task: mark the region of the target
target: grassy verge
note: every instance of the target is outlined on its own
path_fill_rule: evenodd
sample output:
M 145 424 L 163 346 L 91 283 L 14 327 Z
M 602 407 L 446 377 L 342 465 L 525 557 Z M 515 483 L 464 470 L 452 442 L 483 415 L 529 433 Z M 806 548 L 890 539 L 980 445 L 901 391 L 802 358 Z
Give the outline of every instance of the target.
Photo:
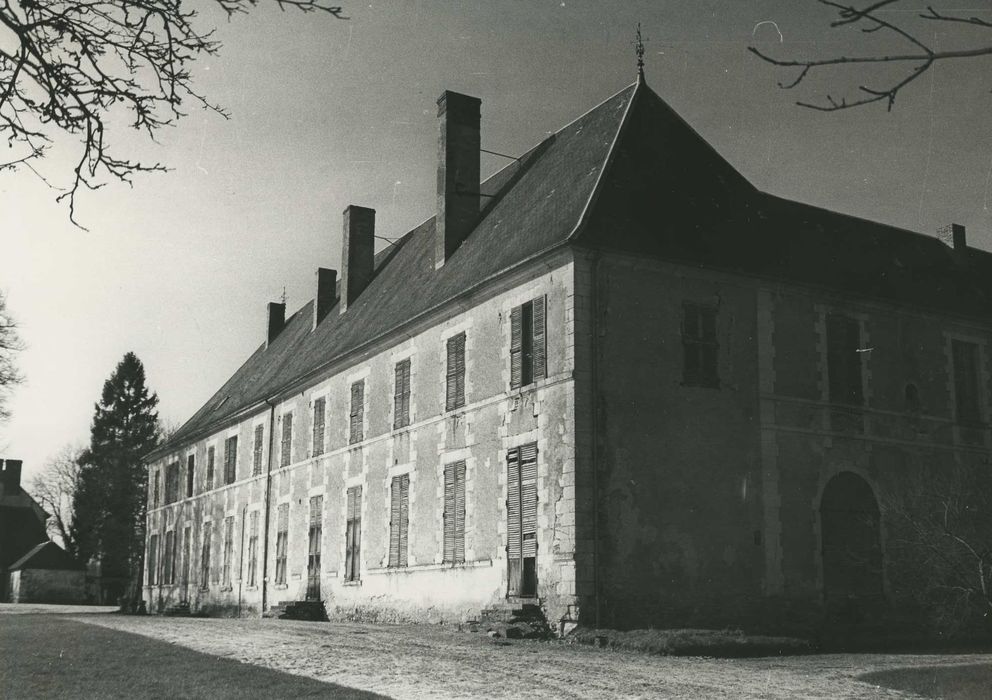
M 805 654 L 815 649 L 809 641 L 795 638 L 749 635 L 739 630 L 674 629 L 667 630 L 645 629 L 627 631 L 586 629 L 578 628 L 568 637 L 580 643 L 615 649 L 639 651 L 651 654 L 674 656 L 750 657 Z
M 901 668 L 869 673 L 858 676 L 858 680 L 876 685 L 903 691 L 909 691 L 925 697 L 940 698 L 947 700 L 985 700 L 990 697 L 992 686 L 992 664 L 972 664 L 950 666 Z
M 0 696 L 11 698 L 208 698 L 212 700 L 254 697 L 293 698 L 379 698 L 383 696 L 217 657 L 134 634 L 76 622 L 54 615 L 32 615 L 0 616 Z

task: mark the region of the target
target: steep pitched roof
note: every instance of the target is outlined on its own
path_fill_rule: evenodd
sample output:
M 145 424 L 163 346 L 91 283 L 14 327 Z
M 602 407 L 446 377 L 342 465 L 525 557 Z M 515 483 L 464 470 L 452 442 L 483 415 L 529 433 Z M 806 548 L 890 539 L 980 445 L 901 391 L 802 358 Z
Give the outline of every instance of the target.
M 523 262 L 566 242 L 577 226 L 603 172 L 637 85 L 631 85 L 546 139 L 515 164 L 490 178 L 482 187 L 485 205 L 476 228 L 440 269 L 434 269 L 434 218 L 418 226 L 376 257 L 376 271 L 371 283 L 343 315 L 333 308 L 317 328 L 311 333 L 312 301 L 288 318 L 284 328 L 267 349 L 263 344 L 208 401 L 166 443 L 148 456 L 150 460 L 231 420 L 308 375 L 362 350 L 363 346 Z
M 49 540 L 38 544 L 20 558 L 9 567 L 10 571 L 25 569 L 70 570 L 86 570 L 84 566 L 74 559 L 63 549 L 53 541 Z

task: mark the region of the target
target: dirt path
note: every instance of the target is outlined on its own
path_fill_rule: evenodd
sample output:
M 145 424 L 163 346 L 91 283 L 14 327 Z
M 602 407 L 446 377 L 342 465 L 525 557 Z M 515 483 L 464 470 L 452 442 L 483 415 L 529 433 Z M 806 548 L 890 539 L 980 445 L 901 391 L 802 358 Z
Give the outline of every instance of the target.
M 517 641 L 499 644 L 481 635 L 432 626 L 379 626 L 341 623 L 102 616 L 84 616 L 79 621 L 132 632 L 252 664 L 400 698 L 460 698 L 471 697 L 544 698 L 824 698 L 904 698 L 916 696 L 854 680 L 860 673 L 910 666 L 992 663 L 992 655 L 829 655 L 760 659 L 716 659 L 659 657 L 560 644 Z

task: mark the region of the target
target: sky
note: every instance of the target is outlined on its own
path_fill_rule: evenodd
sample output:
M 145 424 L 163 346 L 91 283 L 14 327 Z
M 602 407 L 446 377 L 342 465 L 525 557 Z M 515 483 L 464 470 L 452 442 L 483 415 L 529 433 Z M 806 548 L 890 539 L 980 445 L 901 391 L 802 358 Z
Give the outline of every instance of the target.
M 194 72 L 196 87 L 232 113 L 229 120 L 197 109 L 151 144 L 129 129 L 111 135 L 119 150 L 168 165 L 170 172 L 136 177 L 132 188 L 117 183 L 79 197 L 76 216 L 88 231 L 74 227 L 52 189 L 28 171 L 0 172 L 0 284 L 26 347 L 17 360 L 26 380 L 8 403 L 13 417 L 0 427 L 0 457 L 24 459 L 26 481 L 66 444 L 85 444 L 101 386 L 125 353 L 133 350 L 143 362 L 163 420 L 176 426 L 186 420 L 264 340 L 266 303 L 286 296 L 290 313 L 312 298 L 316 267 L 339 268 L 343 209 L 352 203 L 377 209 L 377 235 L 394 239 L 434 214 L 437 140 L 436 99 L 447 88 L 482 99 L 482 147 L 516 156 L 635 80 L 634 32 L 639 21 L 646 41 L 647 83 L 758 188 L 777 195 L 929 234 L 948 222 L 966 225 L 970 245 L 992 251 L 992 129 L 989 61 L 944 62 L 901 94 L 892 113 L 879 106 L 827 115 L 795 106 L 796 98 L 821 98 L 823 88 L 841 92 L 858 76 L 836 74 L 789 92 L 776 87 L 796 74 L 774 69 L 746 52 L 750 44 L 780 56 L 867 53 L 869 40 L 888 48 L 899 46 L 884 37 L 828 28 L 832 13 L 812 0 L 485 1 L 393 0 L 385 4 L 341 1 L 347 21 L 277 10 L 273 1 L 231 22 L 203 0 L 201 22 L 218 28 L 221 54 L 200 60 Z M 66 140 L 39 169 L 51 183 L 64 185 L 76 152 Z M 941 47 L 968 41 L 971 37 L 925 25 L 923 34 Z M 483 177 L 507 161 L 483 154 Z M 981 12 L 971 4 L 940 4 Z M 885 15 L 906 22 L 907 12 Z

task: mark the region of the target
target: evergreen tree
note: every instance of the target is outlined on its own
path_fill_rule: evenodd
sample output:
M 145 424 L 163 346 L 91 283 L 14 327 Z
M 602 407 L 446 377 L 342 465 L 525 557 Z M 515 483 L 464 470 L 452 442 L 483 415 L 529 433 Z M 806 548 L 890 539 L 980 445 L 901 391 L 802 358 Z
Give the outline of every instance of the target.
M 146 502 L 147 474 L 141 459 L 157 444 L 158 434 L 157 395 L 146 388 L 143 364 L 133 353 L 127 352 L 105 384 L 93 417 L 90 445 L 82 455 L 78 486 L 74 498 L 73 535 L 81 558 L 86 561 L 94 557 L 100 562 L 102 576 L 127 578 L 131 583 L 130 597 L 136 596 L 142 568 Z

